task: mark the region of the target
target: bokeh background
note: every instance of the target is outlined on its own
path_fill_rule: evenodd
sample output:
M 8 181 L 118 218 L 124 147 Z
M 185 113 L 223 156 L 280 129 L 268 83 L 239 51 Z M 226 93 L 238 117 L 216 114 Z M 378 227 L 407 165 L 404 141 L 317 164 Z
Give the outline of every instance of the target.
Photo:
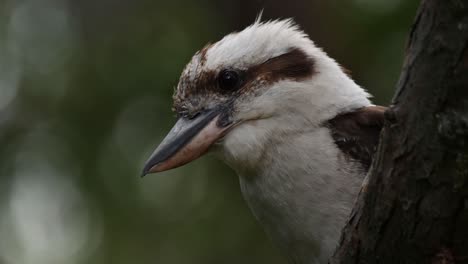
M 316 43 L 352 72 L 353 78 L 375 95 L 375 103 L 386 105 L 390 102 L 402 63 L 406 38 L 418 4 L 417 0 L 336 0 L 322 1 L 274 0 L 270 1 L 186 0 L 157 1 L 145 0 L 0 0 L 0 264 L 45 264 L 214 263 L 285 263 L 285 259 L 269 241 L 251 215 L 240 194 L 237 178 L 231 170 L 213 158 L 206 157 L 179 169 L 141 179 L 139 175 L 143 163 L 174 122 L 174 116 L 171 112 L 171 95 L 182 68 L 196 50 L 232 31 L 239 30 L 253 22 L 257 13 L 264 8 L 264 19 L 293 17 Z

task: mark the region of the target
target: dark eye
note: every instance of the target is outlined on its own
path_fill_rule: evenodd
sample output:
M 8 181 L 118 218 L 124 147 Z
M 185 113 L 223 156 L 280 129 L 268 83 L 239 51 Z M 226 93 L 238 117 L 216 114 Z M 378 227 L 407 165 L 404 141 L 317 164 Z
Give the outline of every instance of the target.
M 230 70 L 222 70 L 219 74 L 218 78 L 219 86 L 221 89 L 226 90 L 234 90 L 240 87 L 241 79 L 239 75 L 236 71 Z

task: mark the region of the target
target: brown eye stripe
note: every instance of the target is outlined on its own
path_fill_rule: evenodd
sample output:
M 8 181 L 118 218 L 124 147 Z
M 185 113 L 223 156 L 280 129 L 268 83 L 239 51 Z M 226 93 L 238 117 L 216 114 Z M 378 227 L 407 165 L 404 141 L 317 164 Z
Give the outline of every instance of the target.
M 253 92 L 256 88 L 274 83 L 281 80 L 292 80 L 299 81 L 311 77 L 314 72 L 314 60 L 299 48 L 293 48 L 288 52 L 268 60 L 260 64 L 253 66 L 246 70 L 241 72 L 243 79 L 241 88 L 237 90 L 234 94 L 239 95 L 243 93 Z M 190 103 L 188 107 L 194 109 L 207 97 L 225 97 L 228 93 L 219 90 L 217 82 L 218 72 L 224 69 L 205 71 L 201 70 L 206 61 L 206 54 L 211 45 L 208 45 L 195 55 L 196 60 L 191 62 L 187 67 L 191 70 L 194 62 L 196 66 L 196 74 L 185 71 L 182 75 L 176 92 L 174 95 L 174 109 L 178 105 Z
M 252 67 L 247 72 L 250 79 L 254 79 L 261 78 L 270 83 L 285 79 L 289 79 L 299 81 L 311 77 L 314 71 L 314 61 L 304 52 L 297 48 L 295 48 L 286 53 L 270 59 L 263 63 Z

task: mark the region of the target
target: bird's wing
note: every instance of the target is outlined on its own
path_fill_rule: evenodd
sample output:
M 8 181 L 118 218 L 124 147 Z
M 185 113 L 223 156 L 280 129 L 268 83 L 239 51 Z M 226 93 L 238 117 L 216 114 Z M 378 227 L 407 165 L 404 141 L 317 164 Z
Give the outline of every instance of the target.
M 380 132 L 383 126 L 384 120 L 384 113 L 387 107 L 377 106 L 369 106 L 339 115 L 328 121 L 328 125 L 331 130 L 332 136 L 336 144 L 348 157 L 361 163 L 367 172 L 371 164 L 372 159 L 378 145 Z

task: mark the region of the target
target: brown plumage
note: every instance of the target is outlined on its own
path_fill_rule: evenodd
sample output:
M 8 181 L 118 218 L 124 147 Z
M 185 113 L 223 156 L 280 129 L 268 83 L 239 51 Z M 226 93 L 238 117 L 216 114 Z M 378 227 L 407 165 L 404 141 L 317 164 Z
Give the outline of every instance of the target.
M 387 107 L 377 106 L 369 106 L 354 111 L 341 114 L 328 121 L 327 126 L 330 127 L 333 139 L 335 140 L 335 144 L 350 158 L 361 163 L 366 171 L 369 169 L 379 140 L 379 135 L 384 123 L 384 113 Z
M 216 71 L 212 70 L 201 71 L 206 60 L 206 52 L 212 45 L 208 45 L 204 48 L 196 53 L 190 64 L 185 69 L 173 97 L 174 101 L 174 111 L 183 115 L 189 115 L 194 112 L 200 111 L 203 106 L 199 103 L 206 101 L 206 97 L 216 97 L 227 102 L 234 99 L 243 94 L 255 93 L 256 88 L 270 85 L 281 80 L 286 80 L 299 81 L 312 76 L 314 71 L 314 61 L 300 49 L 294 48 L 287 52 L 257 65 L 253 65 L 247 69 L 240 72 L 242 79 L 242 83 L 240 88 L 234 91 L 227 91 L 219 89 L 217 79 L 219 72 L 225 69 L 220 69 Z M 198 74 L 192 74 L 191 71 L 196 71 Z M 192 105 L 186 105 L 188 101 Z

